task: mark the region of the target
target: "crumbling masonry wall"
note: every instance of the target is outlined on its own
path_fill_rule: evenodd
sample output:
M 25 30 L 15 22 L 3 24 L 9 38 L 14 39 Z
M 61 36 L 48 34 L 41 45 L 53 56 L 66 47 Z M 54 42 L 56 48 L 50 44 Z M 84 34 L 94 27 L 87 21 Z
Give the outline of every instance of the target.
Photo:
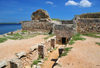
M 66 38 L 66 43 L 68 43 L 68 39 L 72 37 L 74 33 L 73 24 L 68 24 L 66 25 L 55 25 L 54 30 L 54 32 L 56 36 L 56 43 L 58 44 L 62 44 L 62 39 L 63 37 Z
M 52 31 L 53 27 L 53 23 L 45 21 L 33 20 L 32 21 L 26 22 L 22 21 L 24 22 L 21 22 L 22 26 L 22 30 L 28 30 L 33 31 L 44 32 L 48 32 Z
M 82 18 L 78 19 L 76 23 L 77 23 L 77 32 L 82 33 L 80 34 L 93 33 L 100 33 L 100 18 Z

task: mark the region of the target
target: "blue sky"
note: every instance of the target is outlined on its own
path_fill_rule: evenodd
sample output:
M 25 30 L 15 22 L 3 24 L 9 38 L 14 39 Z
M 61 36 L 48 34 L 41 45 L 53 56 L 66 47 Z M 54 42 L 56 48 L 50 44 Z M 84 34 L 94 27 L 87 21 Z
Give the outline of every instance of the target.
M 41 8 L 42 9 L 47 10 L 51 18 L 56 18 L 69 20 L 73 18 L 75 16 L 73 15 L 78 15 L 84 13 L 96 12 L 100 12 L 100 0 L 0 0 L 0 22 L 18 22 L 26 20 L 31 20 L 31 16 L 32 12 L 36 11 L 36 10 Z

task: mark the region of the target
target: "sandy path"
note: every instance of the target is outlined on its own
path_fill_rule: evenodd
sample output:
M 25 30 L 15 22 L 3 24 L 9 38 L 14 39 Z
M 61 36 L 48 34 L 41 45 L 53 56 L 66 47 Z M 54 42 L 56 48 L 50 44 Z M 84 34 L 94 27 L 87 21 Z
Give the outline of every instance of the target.
M 44 37 L 46 37 L 46 35 L 39 35 L 33 38 L 20 40 L 9 40 L 3 43 L 0 43 L 0 60 L 8 59 L 11 58 L 15 57 L 15 53 L 17 53 L 23 51 L 28 52 L 31 46 L 41 42 L 44 41 Z
M 49 55 L 48 60 L 45 61 L 41 66 L 41 68 L 52 68 L 53 64 L 54 65 L 56 58 L 57 60 L 59 55 L 58 52 L 58 48 L 60 48 L 62 46 L 60 46 L 55 50 L 49 54 L 48 53 L 48 57 Z
M 84 41 L 76 41 L 76 43 L 72 45 L 68 45 L 74 48 L 72 48 L 72 49 L 67 56 L 65 56 L 59 59 L 58 61 L 60 65 L 61 66 L 57 66 L 54 68 L 100 68 L 100 45 L 99 47 L 96 43 L 95 45 L 95 42 L 100 42 L 100 39 L 88 37 L 84 37 L 87 39 Z

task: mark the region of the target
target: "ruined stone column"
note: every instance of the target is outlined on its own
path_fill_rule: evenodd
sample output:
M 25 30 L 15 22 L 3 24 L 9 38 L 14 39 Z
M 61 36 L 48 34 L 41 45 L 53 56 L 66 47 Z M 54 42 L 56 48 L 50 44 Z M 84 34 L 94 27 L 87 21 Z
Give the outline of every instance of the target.
M 60 57 L 64 50 L 64 48 L 59 48 L 59 57 Z
M 55 39 L 51 39 L 51 47 L 55 48 Z
M 38 54 L 40 58 L 44 58 L 44 48 L 43 44 L 39 45 L 38 46 Z

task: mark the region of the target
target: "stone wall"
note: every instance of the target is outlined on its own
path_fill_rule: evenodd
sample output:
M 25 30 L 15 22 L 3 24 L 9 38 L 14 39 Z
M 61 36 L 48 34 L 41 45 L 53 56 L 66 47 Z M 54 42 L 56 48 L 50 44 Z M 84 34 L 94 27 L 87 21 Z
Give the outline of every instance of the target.
M 80 18 L 82 19 L 78 19 L 77 22 L 77 30 L 78 32 L 83 34 L 90 33 L 100 33 L 100 18 Z
M 73 24 L 73 20 L 65 20 L 61 21 L 62 23 L 63 24 Z
M 53 23 L 44 21 L 34 20 L 33 21 L 27 22 L 21 22 L 22 26 L 22 30 L 26 30 L 35 31 L 48 32 L 50 32 L 53 28 Z
M 54 30 L 54 32 L 56 36 L 56 43 L 61 44 L 62 44 L 62 39 L 63 37 L 66 38 L 66 44 L 68 40 L 68 39 L 72 37 L 74 33 L 73 26 L 73 24 L 69 24 L 65 25 L 55 25 Z

